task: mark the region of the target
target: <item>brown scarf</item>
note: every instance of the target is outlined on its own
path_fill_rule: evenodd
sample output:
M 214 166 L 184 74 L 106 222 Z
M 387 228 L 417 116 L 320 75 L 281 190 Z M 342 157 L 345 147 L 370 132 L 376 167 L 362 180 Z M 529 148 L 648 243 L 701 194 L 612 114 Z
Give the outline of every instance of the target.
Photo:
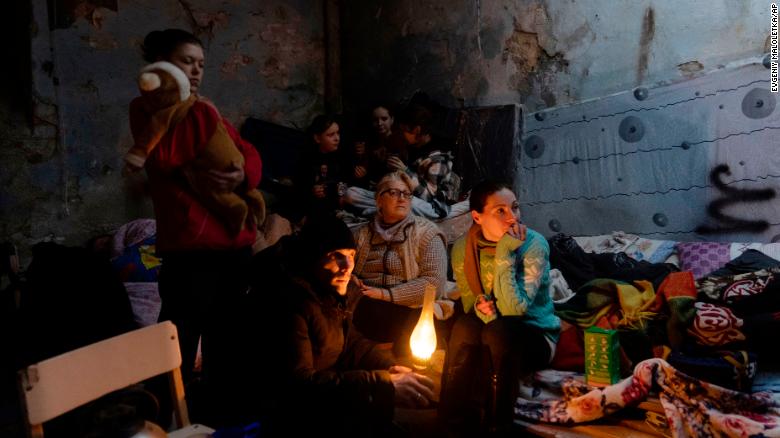
M 481 226 L 475 223 L 470 228 L 467 233 L 465 249 L 464 271 L 468 285 L 474 295 L 478 298 L 485 293 L 481 280 L 479 255 L 481 246 L 483 251 L 495 251 L 495 247 L 485 247 L 479 243 L 484 240 L 481 233 Z

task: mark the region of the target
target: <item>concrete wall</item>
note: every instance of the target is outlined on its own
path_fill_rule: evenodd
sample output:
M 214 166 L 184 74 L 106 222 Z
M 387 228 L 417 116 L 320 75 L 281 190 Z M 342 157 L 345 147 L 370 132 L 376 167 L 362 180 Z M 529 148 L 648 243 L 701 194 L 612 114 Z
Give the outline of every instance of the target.
M 299 0 L 214 1 L 204 0 L 98 0 L 79 2 L 32 0 L 31 12 L 19 7 L 14 13 L 18 33 L 23 33 L 32 22 L 31 40 L 19 39 L 28 58 L 19 60 L 31 65 L 32 101 L 27 105 L 16 105 L 20 92 L 2 98 L 0 128 L 5 132 L 0 149 L 0 170 L 3 184 L 0 190 L 0 239 L 10 239 L 23 248 L 45 238 L 78 245 L 92 235 L 110 230 L 133 218 L 153 216 L 143 176 L 128 179 L 121 176 L 122 156 L 131 144 L 126 106 L 137 93 L 135 77 L 142 64 L 139 45 L 150 30 L 177 27 L 192 31 L 205 43 L 207 63 L 202 93 L 213 100 L 228 119 L 238 126 L 249 115 L 289 126 L 302 127 L 323 108 L 324 82 L 323 1 Z M 68 10 L 63 4 L 76 4 Z
M 138 47 L 147 31 L 175 26 L 191 30 L 204 40 L 208 60 L 203 93 L 212 98 L 228 118 L 238 124 L 249 115 L 300 128 L 325 106 L 326 56 L 333 34 L 341 24 L 341 73 L 346 106 L 361 104 L 374 97 L 401 99 L 420 89 L 447 106 L 523 103 L 531 111 L 570 104 L 615 93 L 642 84 L 676 81 L 728 62 L 765 51 L 769 23 L 767 1 L 593 0 L 589 1 L 495 0 L 341 0 L 341 22 L 324 29 L 324 1 L 333 7 L 337 0 L 93 0 L 88 1 L 32 0 L 28 11 L 16 1 L 4 32 L 12 36 L 24 35 L 32 23 L 32 38 L 19 40 L 11 52 L 13 60 L 31 67 L 3 73 L 12 92 L 0 97 L 0 236 L 24 246 L 48 238 L 74 244 L 135 218 L 152 215 L 143 178 L 125 179 L 120 176 L 121 157 L 130 144 L 126 112 L 128 102 L 136 95 L 133 79 L 142 63 Z
M 363 0 L 346 9 L 342 21 L 342 44 L 344 91 L 347 102 L 357 106 L 368 98 L 402 100 L 410 98 L 416 91 L 424 91 L 441 104 L 451 107 L 523 104 L 526 111 L 516 182 L 527 222 L 546 235 L 561 231 L 574 235 L 603 234 L 619 230 L 672 239 L 768 241 L 778 235 L 774 180 L 767 182 L 766 162 L 773 162 L 774 151 L 741 145 L 728 133 L 756 130 L 757 134 L 744 143 L 770 146 L 778 114 L 766 111 L 758 122 L 740 108 L 753 106 L 752 88 L 760 88 L 762 106 L 774 108 L 775 98 L 767 94 L 769 71 L 759 64 L 747 73 L 726 68 L 761 57 L 769 49 L 770 1 L 649 0 L 492 0 Z M 747 194 L 761 189 L 773 195 L 762 202 L 729 199 L 728 214 L 759 221 L 729 222 L 708 216 L 707 206 L 723 196 L 710 181 L 710 171 L 729 164 L 735 176 L 727 182 Z M 644 121 L 648 133 L 637 146 L 621 140 L 619 123 L 628 113 Z M 693 154 L 681 146 L 683 140 L 705 144 Z M 738 154 L 724 159 L 727 149 L 753 155 L 754 165 Z M 699 96 L 711 96 L 703 84 L 720 84 L 711 90 L 718 97 L 699 102 Z M 650 94 L 646 102 L 634 97 L 633 89 L 639 87 Z M 657 112 L 676 100 L 696 102 Z M 663 153 L 667 145 L 684 153 Z M 725 70 L 736 77 L 722 78 Z
M 684 241 L 761 242 L 780 241 L 780 157 L 777 152 L 780 117 L 776 93 L 771 93 L 769 63 L 760 56 L 749 59 L 744 65 L 730 65 L 692 79 L 669 85 L 643 87 L 561 108 L 526 114 L 516 182 L 525 224 L 548 236 L 561 232 L 576 236 L 609 234 L 617 230 L 654 239 Z
M 718 0 L 631 0 L 548 1 L 540 0 L 362 0 L 349 2 L 342 19 L 345 97 L 354 104 L 367 96 L 399 99 L 409 97 L 418 89 L 428 92 L 433 98 L 448 106 L 522 103 L 531 111 L 564 105 L 611 94 L 643 84 L 676 81 L 733 60 L 755 55 L 766 50 L 769 26 L 769 2 Z

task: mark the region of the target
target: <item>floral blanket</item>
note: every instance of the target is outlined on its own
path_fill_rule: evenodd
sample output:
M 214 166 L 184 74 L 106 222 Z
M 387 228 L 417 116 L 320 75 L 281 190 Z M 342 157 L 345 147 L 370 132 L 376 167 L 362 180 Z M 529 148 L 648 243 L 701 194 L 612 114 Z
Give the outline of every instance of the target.
M 564 382 L 564 399 L 533 402 L 518 398 L 514 413 L 519 417 L 544 422 L 570 424 L 592 421 L 643 401 L 651 390 L 657 391 L 667 419 L 671 434 L 675 437 L 780 437 L 780 404 L 767 393 L 748 394 L 731 390 L 695 379 L 678 371 L 663 360 L 655 358 L 642 361 L 635 367 L 633 375 L 614 385 L 598 389 L 594 389 L 572 379 Z

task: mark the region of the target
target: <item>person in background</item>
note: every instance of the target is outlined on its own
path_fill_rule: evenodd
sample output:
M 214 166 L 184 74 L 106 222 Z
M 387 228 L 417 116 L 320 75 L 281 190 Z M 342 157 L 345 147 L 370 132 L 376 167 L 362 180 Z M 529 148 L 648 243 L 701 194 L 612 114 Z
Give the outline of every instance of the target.
M 398 119 L 398 130 L 403 137 L 406 143 L 406 150 L 404 154 L 399 157 L 400 163 L 395 163 L 399 170 L 403 170 L 402 164 L 412 164 L 417 160 L 423 158 L 434 151 L 447 152 L 452 152 L 452 145 L 438 137 L 433 135 L 433 114 L 425 105 L 418 103 L 410 103 L 400 113 Z
M 387 164 L 387 158 L 390 156 L 399 156 L 405 148 L 406 143 L 401 134 L 396 128 L 395 123 L 395 106 L 385 102 L 381 102 L 374 105 L 371 109 L 369 115 L 369 119 L 371 130 L 371 134 L 368 138 L 367 146 L 370 159 L 370 165 L 368 171 L 368 178 L 371 182 L 370 186 L 363 188 L 373 189 L 378 181 L 387 173 L 396 170 L 393 168 L 389 168 Z
M 312 140 L 311 146 L 304 154 L 303 161 L 299 169 L 295 184 L 300 197 L 304 205 L 302 215 L 307 216 L 331 213 L 341 207 L 341 199 L 351 178 L 349 174 L 350 162 L 349 156 L 340 149 L 341 137 L 341 127 L 334 115 L 318 115 L 312 122 L 308 130 Z
M 426 287 L 435 288 L 440 319 L 446 319 L 451 313 L 454 304 L 442 297 L 447 271 L 446 239 L 437 226 L 427 219 L 411 214 L 412 194 L 411 180 L 405 173 L 393 172 L 385 176 L 378 184 L 375 197 L 377 212 L 371 222 L 354 229 L 357 251 L 354 271 L 361 281 L 363 298 L 355 311 L 355 325 L 369 338 L 384 342 L 394 342 L 394 353 L 398 356 L 409 356 L 409 338 L 419 316 Z
M 414 103 L 408 106 L 399 117 L 401 127 L 398 132 L 402 135 L 404 146 L 399 148 L 386 147 L 373 153 L 375 160 L 380 161 L 378 165 L 372 167 L 372 176 L 382 171 L 389 172 L 399 171 L 408 174 L 412 194 L 411 209 L 414 214 L 430 219 L 441 219 L 466 213 L 468 209 L 468 201 L 459 201 L 460 191 L 460 178 L 453 171 L 453 157 L 449 146 L 444 142 L 434 138 L 430 130 L 432 122 L 432 113 L 422 105 Z M 349 187 L 342 199 L 342 205 L 347 205 L 361 216 L 369 217 L 376 212 L 374 204 L 375 192 L 361 187 Z
M 451 429 L 469 433 L 477 433 L 479 411 L 472 409 L 480 405 L 493 413 L 493 426 L 504 430 L 511 425 L 514 401 L 517 395 L 519 378 L 546 366 L 553 356 L 560 329 L 560 320 L 555 314 L 549 294 L 550 280 L 549 247 L 543 235 L 520 224 L 518 202 L 509 185 L 484 180 L 473 187 L 470 198 L 470 208 L 474 223 L 468 233 L 454 244 L 451 255 L 453 272 L 460 292 L 464 315 L 456 321 L 451 334 L 444 372 L 440 416 Z M 487 351 L 490 358 L 489 370 L 478 366 L 480 351 Z M 485 398 L 492 400 L 492 406 L 484 406 Z M 485 382 L 484 376 L 490 376 L 490 385 Z M 491 396 L 479 398 L 487 392 Z M 483 391 L 488 386 L 492 391 Z
M 394 116 L 394 112 L 391 105 L 383 103 L 374 107 L 371 114 L 372 118 L 372 124 L 376 138 L 379 139 L 385 139 L 390 137 L 393 132 Z
M 349 152 L 353 169 L 350 184 L 364 189 L 373 190 L 380 178 L 389 172 L 386 166 L 386 157 L 388 150 L 398 150 L 391 145 L 397 145 L 403 143 L 399 135 L 394 134 L 392 129 L 394 120 L 392 106 L 388 104 L 382 103 L 371 108 L 363 117 L 359 117 L 358 123 L 346 131 L 350 146 Z
M 459 203 L 461 179 L 453 170 L 454 158 L 451 145 L 434 136 L 431 131 L 433 119 L 432 113 L 423 104 L 413 103 L 407 106 L 398 118 L 399 129 L 406 143 L 405 149 L 398 155 L 390 154 L 387 159 L 388 169 L 406 172 L 412 178 L 415 197 L 422 199 L 428 206 L 424 209 L 420 208 L 414 213 L 435 219 L 465 213 L 467 204 L 463 202 Z
M 394 406 L 425 409 L 433 395 L 432 380 L 396 363 L 386 350 L 378 349 L 376 344 L 363 337 L 353 326 L 351 316 L 362 291 L 352 275 L 356 249 L 352 235 L 344 222 L 332 216 L 320 216 L 307 220 L 300 233 L 297 257 L 280 272 L 289 274 L 287 286 L 278 291 L 284 295 L 277 303 L 289 300 L 291 312 L 278 333 L 286 345 L 281 348 L 283 383 L 279 392 L 281 399 L 279 414 L 271 423 L 272 435 L 293 436 L 312 433 L 325 436 L 397 436 L 399 431 L 393 426 Z
M 372 167 L 372 154 L 368 147 L 368 137 L 363 130 L 357 129 L 352 133 L 350 156 L 350 164 L 352 171 L 350 185 L 356 186 L 368 189 L 371 186 L 370 171 Z
M 205 56 L 202 42 L 189 32 L 177 28 L 150 32 L 143 41 L 143 59 L 148 62 L 167 61 L 177 66 L 187 75 L 191 91 L 199 97 L 180 122 L 165 134 L 145 163 L 157 224 L 157 251 L 164 261 L 159 274 L 159 290 L 162 302 L 159 321 L 170 320 L 177 326 L 182 355 L 182 373 L 186 384 L 192 380 L 198 341 L 202 337 L 203 382 L 209 393 L 208 400 L 221 401 L 203 410 L 211 414 L 207 424 L 218 425 L 223 414 L 229 414 L 231 396 L 230 389 L 235 387 L 230 374 L 238 349 L 235 343 L 234 316 L 238 301 L 247 289 L 245 269 L 250 259 L 257 226 L 251 221 L 237 233 L 231 233 L 223 222 L 204 206 L 190 189 L 187 180 L 207 177 L 216 186 L 230 192 L 239 187 L 257 188 L 261 175 L 261 160 L 254 147 L 242 139 L 233 126 L 221 117 L 213 105 L 199 95 L 204 76 Z M 189 157 L 182 155 L 182 150 L 200 150 L 212 136 L 220 119 L 245 160 L 245 166 L 224 171 L 194 169 L 187 165 Z

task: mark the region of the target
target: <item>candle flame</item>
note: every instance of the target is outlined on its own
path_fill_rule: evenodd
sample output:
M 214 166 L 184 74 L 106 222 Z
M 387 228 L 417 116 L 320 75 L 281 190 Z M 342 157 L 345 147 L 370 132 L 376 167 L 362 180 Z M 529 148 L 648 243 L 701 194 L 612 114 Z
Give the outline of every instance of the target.
M 417 358 L 423 360 L 428 360 L 436 348 L 436 333 L 432 321 L 419 321 L 411 336 L 410 343 L 412 354 Z
M 435 287 L 428 287 L 425 291 L 423 306 L 421 312 L 420 318 L 413 331 L 410 338 L 410 345 L 413 356 L 420 360 L 425 361 L 429 360 L 431 356 L 436 349 L 437 342 L 435 329 L 433 319 L 433 307 L 436 290 Z

